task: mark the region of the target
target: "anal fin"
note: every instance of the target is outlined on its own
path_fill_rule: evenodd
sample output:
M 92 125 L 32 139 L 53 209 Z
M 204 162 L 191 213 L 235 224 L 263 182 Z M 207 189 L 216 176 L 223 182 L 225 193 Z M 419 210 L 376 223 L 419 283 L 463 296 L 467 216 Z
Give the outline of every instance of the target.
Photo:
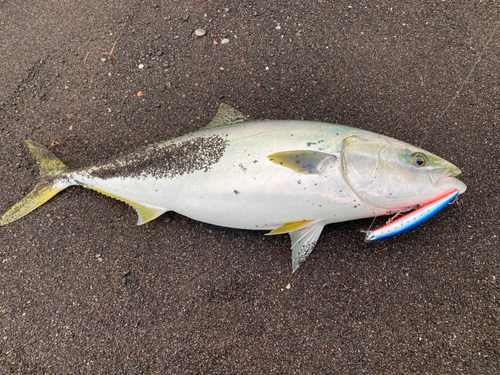
M 133 207 L 136 211 L 138 216 L 138 221 L 137 225 L 141 225 L 155 219 L 165 213 L 169 209 L 160 208 L 152 206 L 142 204 L 116 195 L 88 185 L 85 185 L 85 187 L 96 191 L 110 197 L 117 199 L 126 203 Z

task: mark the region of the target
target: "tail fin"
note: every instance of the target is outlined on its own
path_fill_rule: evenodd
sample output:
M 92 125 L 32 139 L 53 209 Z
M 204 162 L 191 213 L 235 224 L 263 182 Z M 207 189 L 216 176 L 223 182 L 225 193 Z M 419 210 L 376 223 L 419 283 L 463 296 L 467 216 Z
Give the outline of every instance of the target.
M 58 176 L 66 171 L 67 167 L 45 147 L 35 142 L 27 140 L 26 143 L 29 149 L 39 166 L 41 180 L 29 194 L 10 209 L 0 219 L 0 227 L 15 221 L 31 212 L 46 202 L 62 190 L 71 185 L 69 182 L 58 179 Z

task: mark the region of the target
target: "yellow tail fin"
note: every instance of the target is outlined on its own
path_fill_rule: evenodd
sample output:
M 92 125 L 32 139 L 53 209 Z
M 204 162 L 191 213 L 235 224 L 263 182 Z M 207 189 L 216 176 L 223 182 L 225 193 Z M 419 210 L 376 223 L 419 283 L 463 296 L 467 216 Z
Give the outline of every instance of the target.
M 15 221 L 29 213 L 49 200 L 59 192 L 72 184 L 59 178 L 60 175 L 66 171 L 66 166 L 45 147 L 35 142 L 27 140 L 26 143 L 29 149 L 39 166 L 40 170 L 41 181 L 35 187 L 32 192 L 15 205 L 0 218 L 0 227 Z

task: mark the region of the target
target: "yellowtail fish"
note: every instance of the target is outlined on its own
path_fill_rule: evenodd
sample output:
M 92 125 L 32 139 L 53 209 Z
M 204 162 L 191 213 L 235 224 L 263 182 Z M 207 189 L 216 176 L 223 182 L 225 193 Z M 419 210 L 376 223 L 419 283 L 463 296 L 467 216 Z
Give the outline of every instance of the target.
M 335 124 L 304 121 L 248 121 L 246 116 L 226 105 L 221 105 L 216 116 L 209 125 L 197 132 L 146 147 L 140 150 L 99 165 L 80 169 L 68 168 L 46 148 L 32 141 L 25 141 L 40 167 L 41 180 L 31 193 L 0 217 L 0 226 L 13 222 L 32 211 L 69 186 L 78 185 L 92 189 L 127 203 L 137 211 L 139 225 L 154 219 L 168 211 L 173 211 L 199 221 L 226 227 L 257 230 L 270 230 L 270 235 L 289 233 L 292 241 L 292 268 L 294 273 L 313 249 L 325 225 L 332 223 L 385 215 L 412 209 L 433 201 L 435 197 L 454 190 L 463 193 L 467 187 L 454 177 L 462 172 L 454 165 L 424 150 L 391 138 L 363 130 Z

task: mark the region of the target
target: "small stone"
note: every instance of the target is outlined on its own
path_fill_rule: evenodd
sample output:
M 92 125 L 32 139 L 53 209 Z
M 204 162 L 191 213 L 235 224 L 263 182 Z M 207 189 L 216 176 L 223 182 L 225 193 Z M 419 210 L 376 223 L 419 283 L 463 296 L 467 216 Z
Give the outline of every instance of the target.
M 143 69 L 144 68 L 144 64 L 139 64 L 138 67 L 139 69 Z
M 199 28 L 200 29 L 196 29 L 194 33 L 195 33 L 196 36 L 200 37 L 205 35 L 206 33 L 207 32 L 203 29 Z
M 225 38 L 221 40 L 221 44 L 227 44 L 231 41 L 229 39 Z
M 106 62 L 106 58 L 101 58 L 101 62 L 104 62 L 102 63 Z

